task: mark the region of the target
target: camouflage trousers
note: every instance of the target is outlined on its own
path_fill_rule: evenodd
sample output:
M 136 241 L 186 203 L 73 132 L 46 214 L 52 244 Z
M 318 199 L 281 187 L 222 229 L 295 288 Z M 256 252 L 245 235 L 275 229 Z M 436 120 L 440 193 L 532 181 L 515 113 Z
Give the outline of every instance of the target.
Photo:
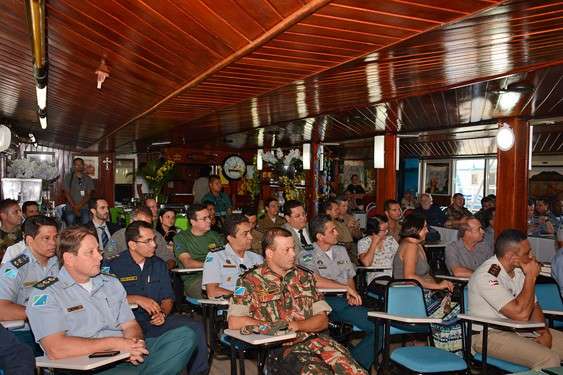
M 342 375 L 368 375 L 367 371 L 360 366 L 352 357 L 349 351 L 343 346 L 332 339 L 324 336 L 314 335 L 305 340 L 288 347 L 283 347 L 273 351 L 270 355 L 270 369 L 272 374 L 323 375 L 329 374 Z

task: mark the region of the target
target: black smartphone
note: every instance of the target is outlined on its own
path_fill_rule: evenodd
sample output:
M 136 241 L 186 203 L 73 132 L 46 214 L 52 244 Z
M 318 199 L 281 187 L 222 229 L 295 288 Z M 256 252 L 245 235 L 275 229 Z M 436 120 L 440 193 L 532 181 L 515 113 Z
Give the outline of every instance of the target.
M 115 356 L 119 354 L 121 352 L 119 351 L 106 351 L 102 352 L 95 352 L 89 355 L 89 358 L 93 358 L 110 357 Z

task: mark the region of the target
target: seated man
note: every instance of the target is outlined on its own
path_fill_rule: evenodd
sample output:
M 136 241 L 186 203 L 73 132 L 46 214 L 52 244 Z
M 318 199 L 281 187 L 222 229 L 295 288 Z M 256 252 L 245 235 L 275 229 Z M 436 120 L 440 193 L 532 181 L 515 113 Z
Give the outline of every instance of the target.
M 27 201 L 23 203 L 22 208 L 22 215 L 24 219 L 26 219 L 30 217 L 39 215 L 40 214 L 39 210 L 39 206 L 37 202 L 35 201 Z
M 400 239 L 402 212 L 400 205 L 398 201 L 391 199 L 389 199 L 384 202 L 384 213 L 388 220 L 389 234 L 399 243 L 401 239 Z
M 312 249 L 312 242 L 308 229 L 307 215 L 303 203 L 296 200 L 288 200 L 284 206 L 284 214 L 287 222 L 282 227 L 290 232 L 294 239 L 295 249 L 298 256 L 301 251 L 308 249 Z
M 265 213 L 264 217 L 257 222 L 257 226 L 258 230 L 264 233 L 268 230 L 275 227 L 281 227 L 286 222 L 285 219 L 279 216 L 279 203 L 277 199 L 271 197 L 264 200 Z
M 99 244 L 102 250 L 106 250 L 110 241 L 111 236 L 121 228 L 118 224 L 114 224 L 109 221 L 109 215 L 110 215 L 108 203 L 104 198 L 93 197 L 88 200 L 88 206 L 90 213 L 91 220 L 86 224 L 91 230 L 97 234 Z M 116 248 L 111 250 L 117 250 Z
M 258 254 L 262 254 L 262 245 L 263 233 L 256 229 L 257 221 L 256 209 L 252 207 L 246 207 L 243 209 L 243 213 L 249 221 L 251 226 L 251 230 L 252 242 L 250 250 Z
M 244 274 L 237 282 L 236 291 L 231 300 L 228 315 L 228 324 L 230 329 L 240 329 L 246 326 L 274 323 L 281 321 L 288 321 L 288 329 L 297 333 L 297 339 L 270 353 L 270 358 L 274 359 L 271 363 L 282 373 L 295 374 L 299 373 L 330 374 L 368 374 L 351 357 L 346 348 L 320 333 L 328 328 L 327 314 L 332 310 L 316 290 L 315 280 L 312 274 L 295 266 L 296 254 L 292 234 L 283 228 L 274 228 L 265 233 L 263 252 L 266 258 L 264 264 Z
M 465 198 L 463 194 L 459 193 L 455 193 L 452 198 L 452 204 L 446 208 L 445 213 L 447 217 L 445 224 L 446 227 L 453 228 L 458 228 L 463 221 L 465 217 L 472 216 L 471 212 L 465 207 Z
M 189 343 L 193 346 L 198 344 L 196 353 L 189 368 L 190 374 L 202 374 L 207 372 L 208 368 L 207 360 L 208 352 L 203 325 L 199 322 L 194 321 L 185 316 L 177 314 L 171 314 L 174 302 L 174 293 L 166 265 L 161 259 L 155 256 L 156 243 L 155 231 L 149 223 L 142 221 L 134 221 L 126 227 L 126 235 L 128 250 L 123 252 L 105 264 L 109 269 L 102 267 L 103 271 L 109 272 L 119 278 L 127 293 L 127 299 L 129 303 L 137 304 L 139 308 L 133 311 L 136 319 L 143 331 L 144 337 L 157 337 L 177 327 L 186 326 L 192 329 L 196 334 L 199 342 Z
M 44 216 L 35 216 L 26 220 L 24 230 L 27 246 L 22 254 L 2 265 L 0 269 L 0 320 L 27 320 L 25 306 L 35 284 L 49 276 L 55 277 L 59 271 L 59 263 L 55 254 L 58 230 L 56 222 L 51 218 Z M 36 354 L 40 355 L 40 351 L 36 346 L 28 326 L 14 332 L 21 341 L 35 348 Z
M 493 318 L 506 318 L 521 321 L 544 321 L 544 315 L 535 298 L 535 283 L 540 270 L 538 262 L 530 254 L 530 245 L 525 234 L 518 230 L 508 229 L 499 234 L 495 246 L 495 255 L 482 264 L 472 275 L 468 284 L 469 312 L 474 315 Z M 542 328 L 530 332 L 489 330 L 487 347 L 488 355 L 537 370 L 544 368 L 559 367 L 563 354 L 563 333 L 547 328 Z M 475 335 L 472 340 L 472 347 L 478 352 L 482 352 L 482 339 L 481 335 Z
M 311 251 L 304 251 L 299 254 L 298 260 L 299 264 L 324 278 L 332 281 L 335 285 L 328 286 L 323 280 L 316 283 L 320 288 L 345 287 L 355 291 L 354 277 L 356 273 L 344 247 L 337 245 L 337 231 L 334 223 L 327 215 L 320 215 L 312 220 L 310 224 L 312 236 L 316 240 Z M 346 299 L 339 296 L 327 296 L 326 301 L 333 308 L 329 318 L 351 324 L 366 332 L 366 336 L 352 350 L 352 355 L 365 369 L 369 369 L 374 360 L 374 348 L 376 344 L 376 328 L 373 322 L 368 320 L 367 309 L 361 306 L 362 302 L 361 297 L 355 293 L 351 293 Z M 375 351 L 379 351 L 379 344 Z
M 485 261 L 493 255 L 493 249 L 488 241 L 484 241 L 484 233 L 479 220 L 474 217 L 470 217 L 464 222 L 460 224 L 458 231 L 458 240 L 447 244 L 445 251 L 445 259 L 447 268 L 452 275 L 458 277 L 470 277 L 473 272 Z
M 194 343 L 197 339 L 194 332 L 186 326 L 181 326 L 156 337 L 143 338 L 143 333 L 128 305 L 125 290 L 117 278 L 100 273 L 100 263 L 102 259 L 96 237 L 85 227 L 70 227 L 61 232 L 57 254 L 62 266 L 57 278 L 49 277 L 36 284 L 27 305 L 27 312 L 30 324 L 37 341 L 44 349 L 50 359 L 62 359 L 78 356 L 86 356 L 96 352 L 109 351 L 130 352 L 129 363 L 122 362 L 101 373 L 108 374 L 138 373 L 143 374 L 176 374 L 184 369 L 195 347 Z
M 224 248 L 219 250 L 208 253 L 204 265 L 202 282 L 202 286 L 206 287 L 208 297 L 214 298 L 231 295 L 234 291 L 237 280 L 241 274 L 249 270 L 256 265 L 263 264 L 263 257 L 251 251 L 246 251 L 250 248 L 252 240 L 250 223 L 244 215 L 238 214 L 234 214 L 226 217 L 224 225 L 228 243 Z
M 23 239 L 21 227 L 22 215 L 21 210 L 17 201 L 12 199 L 4 199 L 0 201 L 0 257 L 3 257 L 7 248 L 15 244 Z
M 419 198 L 420 206 L 415 209 L 413 214 L 419 214 L 425 218 L 428 226 L 443 226 L 446 220 L 446 217 L 437 204 L 433 203 L 433 199 L 430 193 L 422 193 Z
M 219 248 L 223 245 L 223 241 L 220 235 L 210 229 L 211 223 L 211 218 L 208 210 L 205 205 L 199 204 L 193 204 L 188 208 L 187 213 L 191 226 L 188 230 L 180 232 L 174 237 L 175 253 L 179 264 L 185 268 L 202 268 L 208 252 Z M 184 292 L 187 296 L 200 299 L 202 298 L 202 273 L 193 273 L 181 276 L 184 286 Z
M 349 211 L 349 205 L 348 201 L 344 195 L 340 195 L 336 199 L 338 206 L 338 215 L 337 220 L 343 223 L 349 230 L 354 240 L 358 240 L 362 237 L 362 233 L 359 222 Z
M 104 252 L 104 258 L 108 259 L 128 249 L 125 234 L 125 228 L 121 228 L 112 234 L 110 243 L 106 248 Z M 173 253 L 169 249 L 166 241 L 160 233 L 156 232 L 155 234 L 156 238 L 156 256 L 166 262 L 168 269 L 176 268 L 176 264 Z M 132 214 L 132 221 L 143 221 L 153 225 L 152 220 L 152 213 L 149 208 L 143 206 L 135 209 Z
M 26 246 L 24 239 L 8 247 L 2 259 L 1 263 L 6 263 L 20 254 L 25 250 Z M 26 219 L 35 216 L 39 215 L 39 208 L 37 202 L 33 201 L 26 201 L 22 206 L 22 216 Z
M 326 215 L 331 219 L 335 226 L 338 233 L 337 242 L 341 245 L 345 247 L 348 253 L 350 259 L 354 262 L 356 262 L 357 256 L 357 248 L 354 242 L 350 228 L 345 225 L 343 221 L 339 218 L 340 212 L 338 202 L 335 198 L 328 198 L 324 203 L 320 211 Z

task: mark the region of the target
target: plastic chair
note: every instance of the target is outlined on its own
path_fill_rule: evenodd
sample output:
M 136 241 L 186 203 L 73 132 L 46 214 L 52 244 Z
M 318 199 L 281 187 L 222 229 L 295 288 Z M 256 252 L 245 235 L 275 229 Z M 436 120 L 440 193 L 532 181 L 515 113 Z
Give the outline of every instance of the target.
M 557 284 L 549 283 L 544 284 L 536 284 L 535 291 L 536 297 L 540 306 L 544 312 L 544 314 L 548 320 L 550 328 L 563 328 L 563 320 L 560 320 L 562 316 L 552 315 L 547 312 L 551 311 L 563 313 L 563 304 L 559 288 Z
M 450 352 L 434 347 L 429 323 L 437 323 L 435 319 L 430 319 L 427 314 L 422 288 L 416 280 L 396 280 L 389 283 L 386 294 L 386 316 L 381 317 L 381 313 L 371 311 L 370 315 L 384 321 L 385 333 L 383 351 L 383 361 L 380 368 L 386 367 L 390 360 L 407 370 L 416 373 L 432 373 L 451 372 L 468 373 L 468 368 L 464 359 Z M 390 336 L 408 335 L 414 333 L 422 333 L 428 335 L 431 346 L 414 346 L 397 348 L 390 353 Z M 405 322 L 402 318 L 411 322 Z
M 509 373 L 515 373 L 529 371 L 529 368 L 488 355 L 486 355 L 486 361 L 483 365 L 484 369 L 489 365 L 501 370 L 506 371 Z M 471 358 L 471 344 L 472 332 L 470 332 L 471 324 L 463 324 L 463 332 L 465 340 L 466 358 Z M 463 307 L 462 312 L 469 314 L 468 301 L 468 289 L 466 285 L 463 291 Z M 472 357 L 477 362 L 482 362 L 484 354 L 476 352 Z M 487 354 L 487 349 L 485 346 L 483 350 L 485 354 Z

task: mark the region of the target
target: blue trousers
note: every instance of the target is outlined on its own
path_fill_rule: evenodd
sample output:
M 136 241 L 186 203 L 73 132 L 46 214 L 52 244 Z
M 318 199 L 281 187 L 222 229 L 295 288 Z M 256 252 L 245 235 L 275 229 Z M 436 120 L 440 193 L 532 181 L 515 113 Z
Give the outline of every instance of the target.
M 5 375 L 31 375 L 35 374 L 35 359 L 32 349 L 28 346 L 18 341 L 12 333 L 0 325 L 0 373 L 2 370 Z
M 195 349 L 197 340 L 195 332 L 186 326 L 182 326 L 169 331 L 157 337 L 150 337 L 145 339 L 146 344 L 149 354 L 145 359 L 143 363 L 137 366 L 131 364 L 127 362 L 122 362 L 106 370 L 96 372 L 96 374 L 111 375 L 171 375 L 178 374 L 186 368 L 187 364 Z
M 67 205 L 64 210 L 64 219 L 68 226 L 79 224 L 83 225 L 87 224 L 90 220 L 90 213 L 87 207 L 80 208 L 80 212 L 78 217 L 75 212 L 71 208 L 71 207 Z
M 352 356 L 360 365 L 366 369 L 370 368 L 374 361 L 375 355 L 376 337 L 377 339 L 377 351 L 380 350 L 382 343 L 382 333 L 373 322 L 368 319 L 367 308 L 360 306 L 352 306 L 348 305 L 347 301 L 344 297 L 336 296 L 326 296 L 325 299 L 332 309 L 328 319 L 338 322 L 342 322 L 350 324 L 362 330 L 366 335 L 351 351 Z

